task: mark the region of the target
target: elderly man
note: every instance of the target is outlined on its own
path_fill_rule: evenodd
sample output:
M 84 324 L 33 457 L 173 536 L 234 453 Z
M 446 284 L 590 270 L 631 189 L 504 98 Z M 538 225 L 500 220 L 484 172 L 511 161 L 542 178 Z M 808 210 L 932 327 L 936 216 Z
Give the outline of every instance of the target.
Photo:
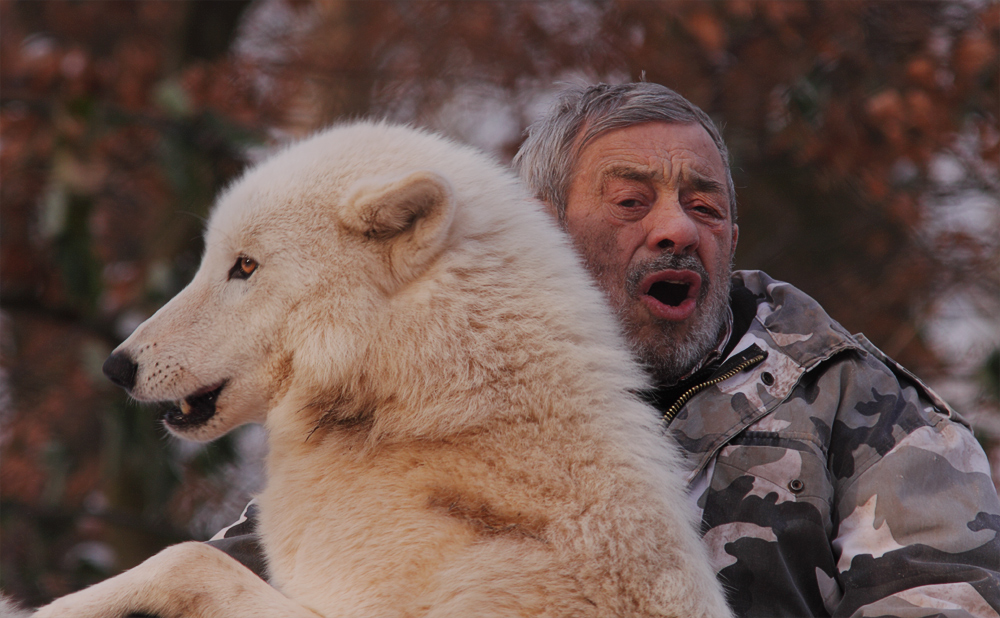
M 805 294 L 758 271 L 731 272 L 737 240 L 736 200 L 724 142 L 710 117 L 675 92 L 653 83 L 569 89 L 533 127 L 515 161 L 523 178 L 560 221 L 619 316 L 635 354 L 646 364 L 658 388 L 648 396 L 688 456 L 690 493 L 701 511 L 704 536 L 735 612 L 741 616 L 997 616 L 1000 609 L 1000 502 L 991 482 L 987 460 L 965 422 L 923 384 L 861 337 L 850 335 Z M 252 538 L 252 505 L 249 515 L 212 542 L 261 572 Z
M 710 117 L 675 92 L 653 83 L 566 90 L 545 117 L 532 126 L 515 162 L 525 180 L 563 225 L 619 316 L 630 343 L 659 386 L 650 397 L 688 456 L 690 492 L 701 510 L 704 536 L 735 612 L 742 616 L 862 615 L 867 616 L 996 615 L 1000 608 L 1000 506 L 985 456 L 965 422 L 920 381 L 859 336 L 851 336 L 806 294 L 759 271 L 730 272 L 738 237 L 735 196 L 725 144 Z

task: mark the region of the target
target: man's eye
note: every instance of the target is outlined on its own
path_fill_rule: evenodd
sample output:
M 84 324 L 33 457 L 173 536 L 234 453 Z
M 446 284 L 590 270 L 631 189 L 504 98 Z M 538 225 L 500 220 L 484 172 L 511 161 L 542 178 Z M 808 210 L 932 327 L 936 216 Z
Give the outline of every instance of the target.
M 722 218 L 723 216 L 719 211 L 714 208 L 707 206 L 696 206 L 693 210 L 702 214 L 715 218 Z
M 626 200 L 619 201 L 618 205 L 624 208 L 629 208 L 627 209 L 635 208 L 641 206 L 641 201 L 637 199 L 624 199 Z
M 229 272 L 229 279 L 247 279 L 254 273 L 258 266 L 257 262 L 249 257 L 241 256 L 236 261 L 236 262 Z

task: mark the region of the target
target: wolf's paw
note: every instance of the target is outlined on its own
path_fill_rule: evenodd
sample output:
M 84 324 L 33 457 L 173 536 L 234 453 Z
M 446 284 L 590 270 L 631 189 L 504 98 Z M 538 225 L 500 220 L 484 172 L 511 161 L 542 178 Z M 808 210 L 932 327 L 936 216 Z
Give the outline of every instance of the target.
M 62 602 L 65 599 L 60 599 L 50 604 L 39 609 L 32 615 L 32 618 L 86 618 L 87 614 L 77 613 L 72 606 Z
M 94 599 L 92 594 L 88 594 L 89 590 L 85 590 L 59 598 L 33 613 L 31 618 L 110 618 L 114 616 L 126 616 L 125 612 L 117 611 Z

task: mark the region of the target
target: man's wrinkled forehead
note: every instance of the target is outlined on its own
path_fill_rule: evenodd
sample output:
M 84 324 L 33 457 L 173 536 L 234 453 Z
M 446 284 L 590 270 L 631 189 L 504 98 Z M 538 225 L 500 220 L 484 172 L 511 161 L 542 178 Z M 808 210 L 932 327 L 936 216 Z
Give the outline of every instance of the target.
M 676 182 L 680 187 L 700 193 L 711 194 L 726 197 L 727 193 L 726 185 L 711 176 L 689 166 L 681 166 L 676 173 L 668 177 L 662 166 L 649 166 L 630 164 L 616 163 L 600 170 L 602 182 L 605 186 L 609 181 L 618 179 L 647 184 L 656 184 L 667 185 Z
M 592 124 L 585 124 L 579 132 L 572 151 L 572 161 L 571 178 L 582 172 L 580 165 L 585 149 L 594 142 L 614 132 L 645 125 L 667 125 L 700 129 L 704 140 L 692 157 L 689 147 L 681 165 L 673 166 L 672 158 L 677 152 L 677 144 L 665 139 L 654 152 L 631 151 L 624 149 L 604 168 L 595 170 L 605 182 L 614 179 L 630 180 L 640 182 L 668 183 L 674 181 L 694 191 L 728 197 L 728 190 L 725 180 L 726 167 L 720 152 L 708 132 L 698 123 L 654 121 L 607 128 L 594 132 Z

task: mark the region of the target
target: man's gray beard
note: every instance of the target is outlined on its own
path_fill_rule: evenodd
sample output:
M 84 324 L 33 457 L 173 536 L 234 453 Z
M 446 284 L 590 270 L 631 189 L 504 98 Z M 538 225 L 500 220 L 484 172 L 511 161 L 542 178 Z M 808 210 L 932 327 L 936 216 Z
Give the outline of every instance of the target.
M 648 274 L 664 270 L 690 270 L 699 274 L 702 280 L 696 313 L 687 323 L 679 323 L 661 319 L 655 323 L 660 336 L 650 337 L 648 332 L 643 336 L 642 325 L 634 322 L 624 309 L 624 303 L 613 303 L 623 326 L 623 331 L 635 357 L 647 368 L 657 384 L 672 385 L 684 378 L 718 346 L 726 320 L 730 289 L 731 264 L 721 273 L 723 280 L 713 282 L 701 262 L 693 256 L 675 256 L 671 254 L 665 254 L 629 269 L 626 277 L 625 292 L 633 301 L 639 301 L 638 285 Z

